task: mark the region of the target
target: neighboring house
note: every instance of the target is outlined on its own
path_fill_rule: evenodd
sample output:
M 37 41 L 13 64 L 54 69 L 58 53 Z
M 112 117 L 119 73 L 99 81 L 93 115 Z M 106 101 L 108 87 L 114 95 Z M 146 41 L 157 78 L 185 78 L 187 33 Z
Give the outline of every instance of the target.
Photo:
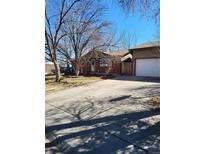
M 160 77 L 160 42 L 148 42 L 138 46 L 135 48 L 129 49 L 129 53 L 132 54 L 132 61 L 131 59 L 132 67 L 132 75 L 137 76 L 156 77 Z
M 81 66 L 80 73 L 85 74 L 121 74 L 121 60 L 124 55 L 128 53 L 128 50 L 122 50 L 120 51 L 103 52 L 101 51 L 91 51 L 86 54 L 82 57 L 82 61 Z
M 49 74 L 52 73 L 52 72 L 55 68 L 53 63 L 51 62 L 45 62 L 45 74 Z

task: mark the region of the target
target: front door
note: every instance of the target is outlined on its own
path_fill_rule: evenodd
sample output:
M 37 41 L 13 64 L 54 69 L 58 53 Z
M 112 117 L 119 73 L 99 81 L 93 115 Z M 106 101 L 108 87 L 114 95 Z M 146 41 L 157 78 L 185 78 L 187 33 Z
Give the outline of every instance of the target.
M 95 72 L 95 59 L 91 59 L 91 72 Z

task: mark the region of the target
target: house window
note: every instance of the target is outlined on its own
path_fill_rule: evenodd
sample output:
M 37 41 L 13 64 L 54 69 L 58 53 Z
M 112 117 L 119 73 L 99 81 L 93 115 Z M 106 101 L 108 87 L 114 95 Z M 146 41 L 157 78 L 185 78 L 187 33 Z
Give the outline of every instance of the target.
M 100 61 L 100 67 L 105 67 L 112 66 L 112 62 L 111 59 L 107 58 L 101 58 Z

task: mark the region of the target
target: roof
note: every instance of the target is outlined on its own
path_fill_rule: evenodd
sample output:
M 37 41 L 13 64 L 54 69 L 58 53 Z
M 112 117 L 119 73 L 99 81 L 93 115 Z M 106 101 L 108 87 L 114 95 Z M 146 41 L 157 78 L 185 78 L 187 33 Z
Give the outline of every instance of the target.
M 129 49 L 130 53 L 133 55 L 134 59 L 137 58 L 159 58 L 160 56 L 160 42 L 147 42 L 139 45 L 135 48 Z
M 83 55 L 82 58 L 99 58 L 102 57 L 100 58 L 105 57 L 111 57 L 111 55 L 106 52 L 99 51 L 95 50 L 97 51 L 90 51 Z
M 128 50 L 114 50 L 116 51 L 103 52 L 113 56 L 123 56 L 129 52 Z
M 90 51 L 84 54 L 83 57 L 89 54 L 92 54 L 89 56 L 94 57 L 92 56 L 96 57 L 95 56 L 99 57 L 103 57 L 107 55 L 108 56 L 121 57 L 127 54 L 128 53 L 130 52 L 127 50 L 114 50 L 112 51 L 105 51 L 107 52 L 101 51 Z M 95 53 L 95 54 L 92 53 L 96 52 Z
M 121 58 L 121 62 L 122 62 L 128 59 L 132 59 L 132 53 L 131 55 L 130 53 L 126 55 Z
M 134 49 L 146 48 L 155 47 L 159 47 L 160 46 L 160 42 L 158 41 L 154 41 L 156 42 L 146 42 L 141 44 L 134 48 L 131 49 Z
M 53 65 L 54 63 L 49 61 L 47 62 L 44 63 L 46 64 Z

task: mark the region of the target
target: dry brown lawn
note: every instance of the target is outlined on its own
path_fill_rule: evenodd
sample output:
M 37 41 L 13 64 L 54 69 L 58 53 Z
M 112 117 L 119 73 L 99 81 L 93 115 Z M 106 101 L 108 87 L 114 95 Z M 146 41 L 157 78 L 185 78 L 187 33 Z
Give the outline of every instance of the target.
M 54 92 L 68 88 L 75 87 L 83 85 L 94 82 L 109 78 L 111 77 L 101 76 L 77 76 L 79 77 L 73 76 L 62 76 L 62 79 L 60 83 L 55 82 L 55 75 L 46 75 L 45 78 L 45 88 L 46 94 Z
M 152 98 L 144 103 L 147 103 L 145 104 L 152 106 L 154 108 L 158 108 L 159 110 L 160 106 L 160 98 L 161 97 L 157 96 L 153 98 Z

